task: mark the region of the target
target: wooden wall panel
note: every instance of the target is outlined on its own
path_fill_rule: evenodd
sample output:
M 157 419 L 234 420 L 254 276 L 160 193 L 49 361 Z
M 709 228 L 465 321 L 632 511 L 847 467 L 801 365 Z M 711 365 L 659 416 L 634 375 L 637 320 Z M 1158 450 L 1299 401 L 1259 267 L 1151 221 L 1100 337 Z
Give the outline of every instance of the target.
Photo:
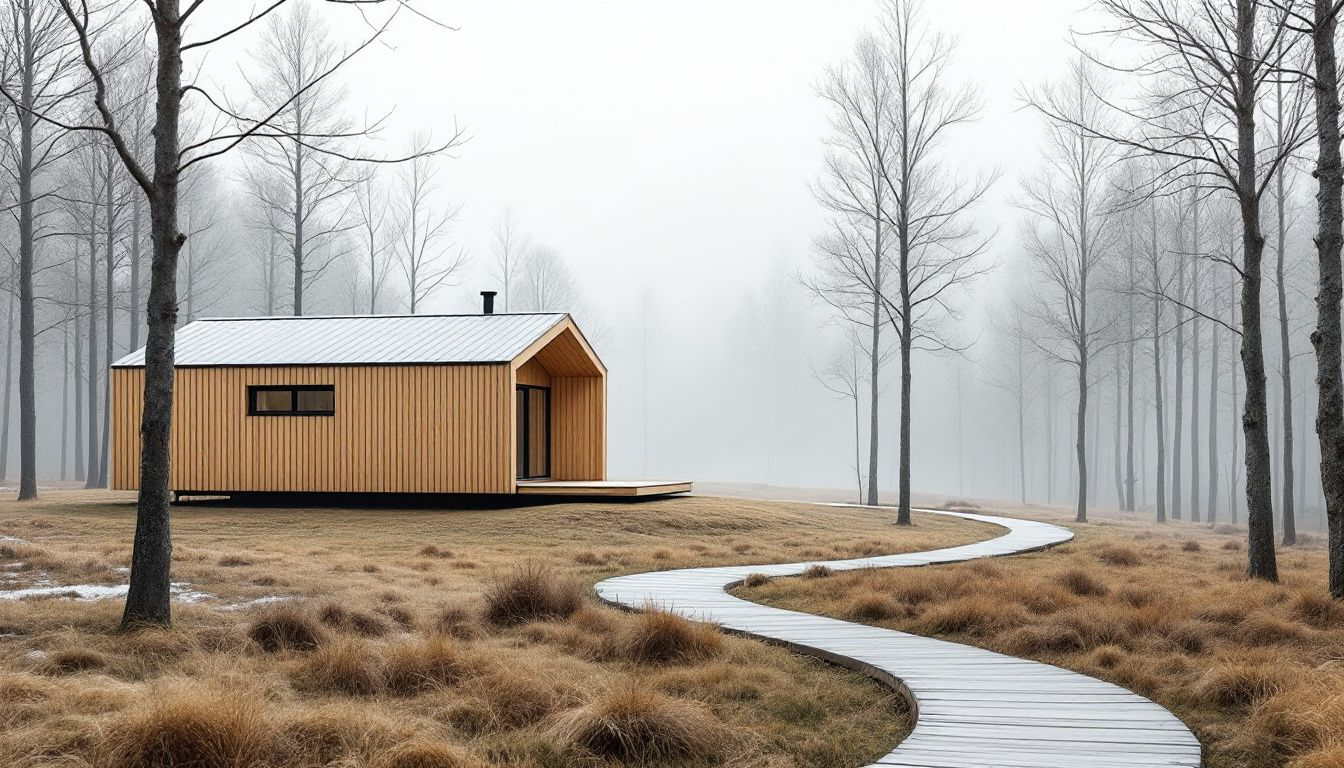
M 384 366 L 217 368 L 185 368 L 178 371 L 172 442 L 171 486 L 182 491 L 279 491 L 509 493 L 514 489 L 512 442 L 512 371 L 509 365 Z M 133 489 L 138 486 L 139 428 L 144 369 L 129 368 L 113 370 L 112 483 L 116 489 Z M 246 387 L 257 384 L 334 384 L 337 393 L 335 416 L 247 416 Z
M 605 377 L 572 377 L 552 376 L 552 478 L 556 480 L 606 480 L 606 396 Z

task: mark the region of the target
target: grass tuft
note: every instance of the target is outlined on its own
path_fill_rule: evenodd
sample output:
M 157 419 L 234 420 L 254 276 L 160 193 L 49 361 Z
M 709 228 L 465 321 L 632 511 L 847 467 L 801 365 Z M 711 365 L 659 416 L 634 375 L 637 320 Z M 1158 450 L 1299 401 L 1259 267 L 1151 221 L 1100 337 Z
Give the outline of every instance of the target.
M 650 664 L 674 664 L 691 663 L 715 657 L 723 653 L 725 643 L 720 633 L 711 625 L 691 621 L 671 612 L 652 606 L 646 606 L 644 610 L 625 624 L 613 639 L 612 645 L 615 655 L 635 661 Z
M 282 604 L 267 610 L 252 623 L 248 633 L 250 638 L 266 652 L 298 651 L 313 651 L 325 641 L 325 633 L 317 620 L 303 608 L 292 604 Z
M 413 741 L 395 747 L 379 757 L 372 763 L 372 768 L 474 768 L 482 764 L 457 746 L 427 741 Z
M 1080 596 L 1104 596 L 1109 593 L 1109 588 L 1099 579 L 1087 571 L 1080 568 L 1071 568 L 1059 574 L 1059 583 L 1073 594 Z
M 529 621 L 566 618 L 574 614 L 583 605 L 579 588 L 573 581 L 559 575 L 550 567 L 534 562 L 529 562 L 514 568 L 510 573 L 492 583 L 485 593 L 486 617 L 492 623 L 507 626 Z
M 609 692 L 583 706 L 560 716 L 553 729 L 553 735 L 561 741 L 601 758 L 640 764 L 707 760 L 719 753 L 728 739 L 729 731 L 704 705 L 669 698 L 648 690 L 631 686 Z
M 272 747 L 275 735 L 263 711 L 264 701 L 244 694 L 185 688 L 165 696 L 146 699 L 145 706 L 132 709 L 106 732 L 98 764 L 107 768 L 245 768 L 264 765 L 265 756 Z
M 750 573 L 742 580 L 742 586 L 752 588 L 763 586 L 769 582 L 769 578 L 763 574 L 759 573 Z
M 413 696 L 430 691 L 457 681 L 465 674 L 467 666 L 459 649 L 448 637 L 432 636 L 424 639 L 410 640 L 391 645 L 386 651 L 385 684 L 387 692 L 400 696 Z

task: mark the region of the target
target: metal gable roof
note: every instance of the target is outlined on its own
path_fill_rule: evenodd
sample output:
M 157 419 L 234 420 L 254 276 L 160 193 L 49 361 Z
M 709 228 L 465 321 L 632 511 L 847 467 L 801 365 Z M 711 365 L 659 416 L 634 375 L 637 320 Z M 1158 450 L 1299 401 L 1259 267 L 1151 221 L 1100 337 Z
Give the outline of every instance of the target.
M 176 331 L 176 366 L 347 365 L 508 363 L 567 316 L 562 313 L 530 314 L 317 316 L 289 317 L 213 318 L 196 320 Z M 112 367 L 140 367 L 144 365 L 143 347 L 114 362 Z

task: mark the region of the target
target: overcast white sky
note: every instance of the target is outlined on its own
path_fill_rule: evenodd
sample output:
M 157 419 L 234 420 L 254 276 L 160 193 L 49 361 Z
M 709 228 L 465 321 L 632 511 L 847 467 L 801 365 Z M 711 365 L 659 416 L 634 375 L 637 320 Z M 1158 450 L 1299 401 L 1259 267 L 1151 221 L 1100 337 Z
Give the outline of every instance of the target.
M 858 33 L 876 17 L 873 0 L 635 3 L 618 0 L 548 3 L 497 0 L 487 3 L 428 3 L 435 17 L 460 28 L 453 33 L 407 19 L 390 38 L 396 50 L 372 50 L 347 75 L 352 97 L 374 109 L 396 108 L 388 138 L 425 125 L 446 136 L 456 120 L 472 138 L 444 168 L 445 187 L 466 203 L 460 230 L 463 243 L 481 259 L 488 258 L 490 225 L 507 205 L 533 234 L 569 258 L 594 293 L 632 293 L 647 282 L 679 301 L 698 301 L 754 279 L 776 259 L 796 264 L 806 258 L 821 217 L 806 185 L 819 169 L 826 115 L 813 89 L 824 67 L 846 57 Z M 999 166 L 1006 172 L 998 193 L 1009 191 L 1021 162 L 1034 156 L 1035 120 L 1017 108 L 1018 87 L 1056 76 L 1069 55 L 1065 36 L 1084 0 L 940 0 L 924 7 L 930 23 L 961 40 L 956 72 L 984 90 L 983 119 L 955 139 L 956 156 L 970 168 Z M 1000 217 L 996 205 L 985 210 L 987 226 Z M 353 39 L 359 28 L 342 24 Z

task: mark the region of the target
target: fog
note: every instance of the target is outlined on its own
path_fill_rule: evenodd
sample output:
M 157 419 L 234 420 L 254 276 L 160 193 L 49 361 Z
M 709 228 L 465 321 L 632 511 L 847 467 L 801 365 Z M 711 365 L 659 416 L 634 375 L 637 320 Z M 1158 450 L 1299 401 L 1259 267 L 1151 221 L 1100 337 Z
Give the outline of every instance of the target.
M 339 107 L 353 123 L 378 122 L 360 151 L 385 158 L 404 153 L 415 135 L 462 140 L 431 161 L 437 174 L 434 211 L 458 210 L 439 244 L 441 260 L 460 253 L 464 265 L 424 295 L 419 312 L 476 312 L 481 290 L 503 290 L 495 259 L 497 231 L 506 213 L 531 247 L 552 253 L 567 278 L 544 308 L 515 299 L 513 307 L 572 311 L 609 368 L 609 463 L 613 477 L 667 477 L 794 486 L 856 488 L 854 402 L 824 387 L 818 374 L 846 343 L 845 320 L 808 288 L 831 214 L 818 201 L 834 110 L 817 92 L 829 68 L 852 59 L 859 35 L 879 29 L 879 6 L 871 0 L 651 4 L 588 1 L 538 4 L 509 0 L 487 3 L 440 2 L 425 8 L 432 21 L 407 16 L 338 71 Z M 911 467 L 915 492 L 1066 503 L 1073 485 L 1071 428 L 1075 406 L 1069 370 L 1035 359 L 1025 409 L 1025 459 L 1019 456 L 1016 402 L 995 372 L 1005 353 L 1002 320 L 1012 294 L 1031 279 L 1023 249 L 1022 182 L 1041 166 L 1046 120 L 1023 96 L 1065 76 L 1075 55 L 1070 33 L 1099 25 L 1083 1 L 946 0 L 924 4 L 923 23 L 957 42 L 945 79 L 977 88 L 982 103 L 975 120 L 951 128 L 940 149 L 943 165 L 959 175 L 999 174 L 968 216 L 987 246 L 975 255 L 977 277 L 949 297 L 951 316 L 938 329 L 957 340 L 957 351 L 913 352 Z M 195 274 L 182 302 L 186 317 L 259 314 L 265 310 L 262 263 L 267 249 L 246 183 L 249 155 L 237 152 L 201 168 L 185 217 Z M 1291 172 L 1288 243 L 1293 355 L 1301 360 L 1296 387 L 1310 389 L 1310 180 L 1304 164 Z M 331 262 L 307 285 L 305 314 L 365 312 L 368 286 L 342 255 L 356 252 L 357 226 L 338 224 L 322 248 Z M 1089 453 L 1096 503 L 1116 505 L 1114 354 L 1108 346 L 1095 365 Z M 256 73 L 259 30 L 186 65 L 194 78 L 244 104 Z M 890 357 L 881 376 L 878 485 L 886 492 L 897 485 L 900 391 L 897 361 Z M 60 424 L 63 346 L 59 329 L 39 340 L 39 422 Z M 351 50 L 369 36 L 370 22 L 358 9 L 307 2 L 339 50 Z M 1319 505 L 1314 436 L 1298 402 L 1299 440 L 1307 440 L 1301 499 L 1309 509 Z M 58 429 L 43 429 L 39 438 L 39 475 L 52 481 L 63 469 Z M 1152 497 L 1153 427 L 1136 438 L 1141 504 Z M 1229 382 L 1221 417 L 1223 483 L 1238 466 L 1228 443 L 1233 425 Z M 408 312 L 403 275 L 392 269 L 378 311 Z M 40 247 L 44 264 L 60 264 L 76 246 L 54 235 Z M 1140 359 L 1135 409 L 1146 409 L 1153 387 Z M 868 414 L 864 384 L 859 450 L 866 473 Z M 9 429 L 9 477 L 17 473 L 17 428 Z M 119 318 L 114 359 L 131 346 Z M 1223 338 L 1224 376 L 1236 358 Z M 278 295 L 271 311 L 285 313 L 290 299 Z M 351 216 L 349 203 L 332 207 L 332 217 Z M 1223 279 L 1210 270 L 1201 279 L 1215 287 Z M 389 164 L 378 172 L 396 180 L 399 169 Z M 120 300 L 117 313 L 141 311 Z M 61 188 L 54 171 L 45 188 Z

